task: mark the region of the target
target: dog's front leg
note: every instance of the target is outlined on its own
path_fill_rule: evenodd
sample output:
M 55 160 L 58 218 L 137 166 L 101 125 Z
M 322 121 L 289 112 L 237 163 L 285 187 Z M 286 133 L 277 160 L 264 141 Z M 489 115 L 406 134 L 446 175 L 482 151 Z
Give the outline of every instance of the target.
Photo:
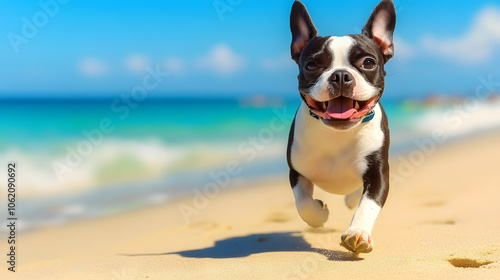
M 326 204 L 325 204 L 320 200 L 313 200 L 313 193 L 314 185 L 308 180 L 303 176 L 293 169 L 290 169 L 290 183 L 292 187 L 295 198 L 296 207 L 301 218 L 312 227 L 316 228 L 323 226 L 328 219 L 329 211 Z
M 374 224 L 388 196 L 389 184 L 389 166 L 387 160 L 387 154 L 384 158 L 381 151 L 377 151 L 368 157 L 368 168 L 363 177 L 364 188 L 363 195 L 357 210 L 354 215 L 350 227 L 341 237 L 341 245 L 347 249 L 355 253 L 370 253 L 373 249 L 373 240 L 371 236 Z

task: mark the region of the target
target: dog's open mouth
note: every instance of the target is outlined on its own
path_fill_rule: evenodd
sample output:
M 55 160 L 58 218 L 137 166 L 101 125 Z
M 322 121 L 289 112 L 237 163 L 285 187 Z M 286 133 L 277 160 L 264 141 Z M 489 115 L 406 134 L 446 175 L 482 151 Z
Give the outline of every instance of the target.
M 356 100 L 342 96 L 333 99 L 329 101 L 323 102 L 317 101 L 306 95 L 302 95 L 304 100 L 312 112 L 327 121 L 359 121 L 374 108 L 380 96 L 378 95 L 366 101 L 362 101 Z

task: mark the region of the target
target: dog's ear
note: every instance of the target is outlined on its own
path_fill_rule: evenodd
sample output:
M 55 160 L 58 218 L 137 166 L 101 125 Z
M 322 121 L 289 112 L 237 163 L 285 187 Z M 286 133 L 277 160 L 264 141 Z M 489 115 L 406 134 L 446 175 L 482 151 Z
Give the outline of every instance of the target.
M 290 27 L 292 35 L 291 54 L 293 60 L 299 65 L 300 56 L 304 48 L 310 40 L 318 35 L 318 33 L 304 4 L 299 1 L 295 1 L 292 8 L 290 19 Z
M 394 56 L 393 34 L 395 29 L 396 21 L 396 13 L 394 3 L 390 0 L 383 0 L 377 5 L 368 21 L 365 26 L 362 33 L 372 39 L 377 45 L 382 52 L 384 56 L 386 62 Z

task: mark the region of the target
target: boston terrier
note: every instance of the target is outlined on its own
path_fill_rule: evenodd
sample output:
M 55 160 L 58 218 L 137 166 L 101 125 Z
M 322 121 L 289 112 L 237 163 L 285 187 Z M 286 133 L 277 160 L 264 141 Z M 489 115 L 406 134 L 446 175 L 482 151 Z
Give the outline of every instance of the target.
M 388 153 L 390 141 L 387 117 L 379 101 L 385 89 L 385 75 L 384 66 L 394 55 L 393 35 L 396 21 L 395 6 L 391 0 L 383 0 L 377 6 L 360 34 L 340 37 L 334 36 L 320 37 L 306 8 L 300 1 L 295 1 L 292 8 L 290 23 L 292 35 L 291 57 L 299 66 L 299 92 L 303 100 L 297 112 L 290 131 L 287 155 L 290 171 L 289 178 L 293 191 L 298 212 L 302 219 L 312 227 L 321 227 L 328 220 L 329 212 L 326 204 L 313 198 L 313 190 L 316 186 L 332 194 L 346 195 L 345 202 L 349 208 L 357 208 L 350 226 L 342 236 L 340 245 L 356 254 L 372 252 L 373 247 L 372 230 L 377 217 L 386 201 L 389 190 L 389 172 Z

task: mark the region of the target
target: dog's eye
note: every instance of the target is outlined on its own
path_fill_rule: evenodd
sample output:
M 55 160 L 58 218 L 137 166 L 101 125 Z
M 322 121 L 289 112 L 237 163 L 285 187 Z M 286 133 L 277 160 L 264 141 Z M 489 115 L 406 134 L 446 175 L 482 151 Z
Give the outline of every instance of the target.
M 366 70 L 372 70 L 376 68 L 377 66 L 376 62 L 373 59 L 369 58 L 365 60 L 362 65 L 362 68 Z
M 315 71 L 319 69 L 319 66 L 314 63 L 315 62 L 311 62 L 307 64 L 306 65 L 306 69 L 309 71 Z

